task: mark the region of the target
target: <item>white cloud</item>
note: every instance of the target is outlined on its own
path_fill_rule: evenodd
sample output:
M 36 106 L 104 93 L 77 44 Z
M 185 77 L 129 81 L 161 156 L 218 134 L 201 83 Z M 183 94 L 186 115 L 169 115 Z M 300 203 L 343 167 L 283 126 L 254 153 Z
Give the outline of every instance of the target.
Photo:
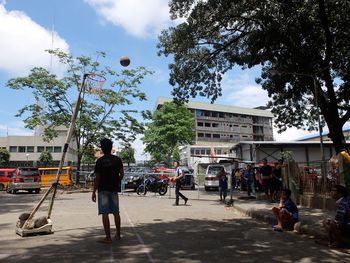
M 142 141 L 141 138 L 144 136 L 142 135 L 138 135 L 136 139 L 133 143 L 132 146 L 135 150 L 135 158 L 137 161 L 144 160 L 148 160 L 150 159 L 149 155 L 144 152 L 145 146 Z
M 244 107 L 253 108 L 259 106 L 264 106 L 268 101 L 268 96 L 266 91 L 262 89 L 258 84 L 253 84 L 249 77 L 248 73 L 243 73 L 234 79 L 230 78 L 225 75 L 222 83 L 223 95 L 221 98 L 225 103 L 229 103 L 230 105 Z
M 59 48 L 63 51 L 67 52 L 69 50 L 69 46 L 65 40 L 62 39 L 55 31 L 53 37 L 51 31 L 44 28 L 35 22 L 23 12 L 15 10 L 13 11 L 7 11 L 5 7 L 4 2 L 0 2 L 0 33 L 1 37 L 0 46 L 0 69 L 11 75 L 28 73 L 29 69 L 38 66 L 49 68 L 51 63 L 51 59 L 49 54 L 45 50 L 52 48 Z M 52 70 L 55 70 L 55 60 L 53 66 Z M 54 44 L 52 47 L 52 39 L 54 39 Z
M 133 149 L 135 150 L 134 156 L 136 161 L 138 162 L 141 161 L 150 160 L 150 155 L 144 152 L 145 146 L 142 141 L 141 139 L 143 136 L 144 135 L 139 135 L 135 138 L 137 139 L 131 144 Z M 124 147 L 119 143 L 118 142 L 114 144 L 118 151 L 119 151 Z
M 158 35 L 162 29 L 169 27 L 172 23 L 169 16 L 168 0 L 95 0 L 84 0 L 96 10 L 97 14 L 101 16 L 104 21 L 111 23 L 114 25 L 123 27 L 128 33 L 135 36 L 144 38 L 145 37 Z

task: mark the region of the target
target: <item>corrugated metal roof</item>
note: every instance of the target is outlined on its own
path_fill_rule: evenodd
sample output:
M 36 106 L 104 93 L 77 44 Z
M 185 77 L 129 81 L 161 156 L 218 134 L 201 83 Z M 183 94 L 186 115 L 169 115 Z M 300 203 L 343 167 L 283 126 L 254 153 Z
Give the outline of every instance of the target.
M 275 116 L 270 112 L 271 111 L 248 108 L 232 106 L 217 104 L 204 103 L 202 102 L 189 101 L 186 105 L 189 109 L 195 109 L 213 111 L 229 113 L 248 115 L 263 117 L 273 118 Z M 172 99 L 165 97 L 158 97 L 157 99 L 156 110 L 158 107 L 158 105 L 162 105 L 166 102 L 170 102 L 173 100 Z
M 252 144 L 258 145 L 256 144 L 265 145 L 319 145 L 320 143 L 320 141 L 241 141 L 237 144 Z M 323 144 L 333 144 L 333 142 L 331 141 L 323 141 Z M 350 141 L 346 141 L 346 144 L 350 144 Z

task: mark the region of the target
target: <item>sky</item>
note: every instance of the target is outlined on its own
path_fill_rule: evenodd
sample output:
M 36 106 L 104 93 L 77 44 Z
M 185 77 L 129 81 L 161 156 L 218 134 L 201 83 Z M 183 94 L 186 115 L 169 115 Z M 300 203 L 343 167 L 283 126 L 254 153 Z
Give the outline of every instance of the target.
M 2 99 L 0 105 L 0 136 L 13 135 L 32 135 L 33 132 L 24 128 L 23 120 L 14 116 L 21 107 L 33 102 L 33 97 L 29 91 L 17 91 L 7 88 L 6 83 L 9 79 L 27 75 L 31 68 L 38 66 L 52 69 L 56 74 L 63 74 L 64 69 L 44 51 L 53 48 L 58 48 L 75 56 L 85 55 L 94 57 L 97 51 L 103 51 L 107 53 L 107 64 L 113 67 L 117 70 L 121 69 L 119 58 L 125 55 L 131 59 L 130 69 L 141 65 L 155 72 L 140 84 L 140 89 L 146 93 L 148 100 L 137 104 L 138 109 L 153 110 L 158 96 L 171 97 L 171 87 L 168 82 L 169 76 L 168 65 L 172 58 L 158 57 L 157 50 L 158 36 L 161 30 L 180 22 L 170 20 L 169 13 L 168 0 L 0 0 L 0 95 Z M 267 93 L 255 82 L 255 78 L 261 74 L 257 67 L 250 70 L 235 69 L 223 77 L 223 96 L 214 103 L 251 108 L 267 104 L 268 99 Z M 309 132 L 292 128 L 281 134 L 275 133 L 275 139 L 281 141 L 290 141 L 310 134 Z M 143 146 L 140 138 L 133 144 L 136 151 L 136 159 L 147 159 L 147 155 L 143 153 Z M 197 98 L 193 101 L 211 102 L 204 98 Z

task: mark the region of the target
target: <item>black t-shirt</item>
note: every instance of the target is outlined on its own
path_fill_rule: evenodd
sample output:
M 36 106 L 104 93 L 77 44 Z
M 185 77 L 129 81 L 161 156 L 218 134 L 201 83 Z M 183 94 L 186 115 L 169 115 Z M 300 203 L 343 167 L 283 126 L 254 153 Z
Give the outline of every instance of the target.
M 94 172 L 100 175 L 100 182 L 98 187 L 98 191 L 118 191 L 119 187 L 119 181 L 120 183 L 119 176 L 120 171 L 123 167 L 122 161 L 119 157 L 112 155 L 106 155 L 105 153 L 105 155 L 99 158 L 96 162 L 95 168 Z
M 272 167 L 270 165 L 266 165 L 261 167 L 260 168 L 260 173 L 262 177 L 263 180 L 267 179 L 271 179 L 269 178 L 272 173 Z

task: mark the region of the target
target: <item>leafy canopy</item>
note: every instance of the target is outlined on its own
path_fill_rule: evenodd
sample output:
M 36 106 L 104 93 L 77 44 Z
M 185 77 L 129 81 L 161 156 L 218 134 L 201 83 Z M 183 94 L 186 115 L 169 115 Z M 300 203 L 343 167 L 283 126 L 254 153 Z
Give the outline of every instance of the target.
M 174 151 L 174 148 L 178 146 L 176 145 L 191 144 L 194 138 L 194 118 L 192 113 L 183 105 L 179 105 L 173 102 L 165 102 L 161 107 L 154 112 L 151 122 L 147 124 L 147 128 L 145 131 L 143 141 L 146 146 L 145 151 L 151 154 L 156 161 L 164 161 L 170 164 L 170 158 Z
M 10 154 L 7 149 L 0 149 L 0 167 L 9 167 L 10 163 Z
M 47 151 L 42 151 L 40 155 L 38 160 L 40 163 L 41 164 L 45 167 L 53 163 L 53 158 L 51 153 Z
M 268 93 L 271 100 L 269 105 L 276 118 L 276 123 L 280 132 L 291 126 L 299 128 L 306 127 L 310 130 L 317 129 L 318 106 L 330 131 L 330 135 L 338 152 L 345 144 L 342 128 L 345 122 L 349 120 L 350 114 L 349 108 L 350 92 L 349 82 L 350 78 L 350 28 L 350 1 L 305 0 L 254 0 L 250 1 L 232 0 L 171 0 L 170 4 L 172 18 L 183 18 L 185 22 L 163 31 L 159 37 L 159 55 L 173 56 L 174 61 L 170 66 L 170 83 L 173 87 L 173 94 L 176 100 L 187 100 L 191 97 L 205 96 L 215 101 L 222 93 L 221 83 L 223 75 L 234 67 L 251 68 L 258 65 L 262 68 L 261 77 L 257 80 Z
M 99 61 L 107 57 L 104 52 L 97 52 L 97 59 L 86 56 L 75 57 L 59 50 L 48 50 L 50 54 L 57 57 L 66 70 L 65 74 L 61 78 L 44 68 L 37 67 L 33 68 L 28 76 L 15 78 L 8 81 L 7 86 L 16 90 L 31 89 L 35 102 L 20 109 L 17 116 L 24 118 L 25 127 L 33 129 L 39 125 L 45 127 L 45 139 L 49 141 L 58 134 L 55 128 L 62 125 L 68 127 L 71 119 L 78 92 L 82 84 L 84 74 L 96 72 L 107 80 L 97 97 L 89 96 L 91 86 L 85 85 L 83 98 L 73 135 L 77 145 L 78 153 L 78 169 L 85 149 L 90 150 L 89 146 L 98 145 L 99 140 L 104 137 L 122 141 L 131 141 L 135 140 L 136 135 L 143 132 L 143 123 L 139 122 L 136 117 L 141 115 L 144 119 L 150 116 L 150 112 L 133 110 L 132 105 L 136 101 L 146 101 L 146 94 L 140 90 L 139 86 L 144 77 L 152 72 L 143 67 L 139 67 L 135 69 L 124 69 L 120 73 L 107 66 L 103 66 Z
M 129 167 L 130 163 L 136 163 L 135 158 L 134 153 L 135 155 L 135 150 L 132 148 L 130 144 L 124 144 L 124 145 L 121 151 L 120 152 L 119 156 L 123 161 L 124 162 L 128 164 Z

